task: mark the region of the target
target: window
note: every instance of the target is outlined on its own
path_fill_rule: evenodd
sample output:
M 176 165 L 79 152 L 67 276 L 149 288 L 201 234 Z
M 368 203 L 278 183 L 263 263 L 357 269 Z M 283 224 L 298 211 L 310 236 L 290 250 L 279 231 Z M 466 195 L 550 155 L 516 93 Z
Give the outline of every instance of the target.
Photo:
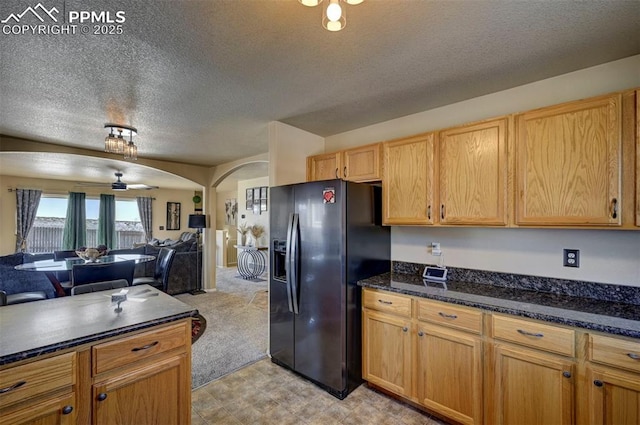
M 35 253 L 51 252 L 62 249 L 63 233 L 68 201 L 67 197 L 61 196 L 42 195 L 34 223 L 27 239 L 28 252 Z M 136 200 L 116 200 L 116 244 L 115 249 L 124 248 L 132 248 L 134 243 L 144 242 L 144 232 L 139 215 Z M 86 245 L 90 247 L 97 247 L 97 236 L 99 205 L 99 198 L 86 198 L 86 226 L 87 232 Z

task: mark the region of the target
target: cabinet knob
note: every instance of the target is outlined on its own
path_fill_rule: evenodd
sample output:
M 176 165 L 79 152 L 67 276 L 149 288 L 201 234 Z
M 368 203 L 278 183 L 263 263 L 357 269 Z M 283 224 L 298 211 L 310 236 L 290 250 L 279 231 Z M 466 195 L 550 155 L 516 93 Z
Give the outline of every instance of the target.
M 73 412 L 73 407 L 69 405 L 63 407 L 62 412 L 65 415 L 67 415 Z
M 107 394 L 105 393 L 99 393 L 97 397 L 98 402 L 99 401 L 103 401 L 107 398 Z
M 418 336 L 422 337 L 423 335 L 424 337 L 424 333 L 421 331 L 419 331 L 418 334 Z
M 570 374 L 572 373 L 568 371 L 564 371 L 563 374 L 563 375 L 565 378 L 569 378 L 573 375 Z
M 403 326 L 402 331 L 406 333 L 408 331 L 408 327 L 404 327 Z
M 600 387 L 601 387 L 605 384 L 602 381 L 598 380 L 594 380 L 593 382 L 595 386 Z

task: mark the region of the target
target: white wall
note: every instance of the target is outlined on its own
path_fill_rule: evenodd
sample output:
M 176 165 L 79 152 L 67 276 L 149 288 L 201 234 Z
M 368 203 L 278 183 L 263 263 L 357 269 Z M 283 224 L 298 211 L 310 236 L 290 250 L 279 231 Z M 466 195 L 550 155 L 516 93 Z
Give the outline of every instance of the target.
M 397 261 L 405 261 L 434 264 L 436 259 L 427 253 L 426 246 L 427 242 L 441 242 L 446 265 L 512 273 L 517 273 L 636 286 L 640 287 L 640 232 L 604 230 L 511 229 L 469 228 L 392 227 L 392 258 Z M 632 57 L 446 106 L 325 138 L 327 152 L 384 140 L 402 137 L 473 121 L 640 86 L 640 55 Z M 562 248 L 576 248 L 581 250 L 581 268 L 567 268 L 562 266 Z
M 15 192 L 9 192 L 6 188 L 26 188 L 43 190 L 43 194 L 59 194 L 66 195 L 70 191 L 83 192 L 90 196 L 97 196 L 101 193 L 115 194 L 118 199 L 133 199 L 137 196 L 150 196 L 154 198 L 153 205 L 153 237 L 160 239 L 177 239 L 182 232 L 195 230 L 188 228 L 188 216 L 194 212 L 192 199 L 195 191 L 189 190 L 156 189 L 148 191 L 142 190 L 131 190 L 124 192 L 113 193 L 110 188 L 80 187 L 74 186 L 74 182 L 59 180 L 36 179 L 12 176 L 0 175 L 0 228 L 0 255 L 6 255 L 15 252 L 16 210 L 16 197 Z M 180 230 L 170 231 L 166 230 L 166 202 L 181 202 L 181 211 Z M 160 226 L 165 226 L 165 230 L 160 230 Z
M 297 183 L 306 181 L 306 157 L 324 152 L 324 139 L 319 136 L 279 122 L 270 122 L 269 127 L 269 186 L 276 186 Z
M 269 243 L 269 209 L 258 214 L 254 214 L 253 210 L 246 210 L 246 189 L 249 188 L 260 187 L 269 185 L 269 177 L 246 180 L 242 180 L 238 182 L 238 189 L 237 196 L 239 209 L 238 218 L 238 225 L 245 222 L 248 227 L 257 224 L 264 226 L 265 232 L 258 242 L 258 245 L 263 246 Z

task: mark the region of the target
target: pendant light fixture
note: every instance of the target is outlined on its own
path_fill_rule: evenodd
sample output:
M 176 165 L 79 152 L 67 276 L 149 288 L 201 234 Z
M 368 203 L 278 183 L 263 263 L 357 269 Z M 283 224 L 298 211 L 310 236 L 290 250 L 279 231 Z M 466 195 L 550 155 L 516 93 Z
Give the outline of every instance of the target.
M 327 0 L 327 4 L 323 11 L 322 25 L 326 29 L 333 32 L 342 30 L 346 25 L 345 11 L 342 4 L 343 3 L 351 5 L 356 5 L 361 3 L 365 0 Z M 299 0 L 300 3 L 309 7 L 313 7 L 319 5 L 324 0 Z
M 137 148 L 132 139 L 134 135 L 137 135 L 137 129 L 133 127 L 119 124 L 108 123 L 103 126 L 110 129 L 109 135 L 105 139 L 105 152 L 124 155 L 124 159 L 131 160 L 137 160 Z M 129 136 L 129 142 L 126 141 L 125 136 Z M 114 135 L 114 130 L 118 132 L 117 136 Z

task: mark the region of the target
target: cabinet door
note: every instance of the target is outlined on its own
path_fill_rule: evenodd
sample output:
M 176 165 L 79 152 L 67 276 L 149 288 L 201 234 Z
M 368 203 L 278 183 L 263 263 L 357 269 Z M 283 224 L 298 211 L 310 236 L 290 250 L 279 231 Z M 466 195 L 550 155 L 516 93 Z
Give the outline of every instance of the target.
M 383 223 L 389 225 L 399 225 L 432 224 L 435 213 L 434 197 L 434 134 L 428 134 L 424 136 L 383 143 Z
M 342 168 L 341 157 L 341 152 L 335 152 L 337 153 L 332 153 L 313 156 L 307 158 L 307 181 L 315 181 L 335 179 L 340 178 L 340 174 Z
M 618 94 L 589 100 L 575 102 L 520 114 L 516 117 L 517 185 L 517 225 L 620 225 L 621 133 L 621 98 Z
M 2 413 L 0 421 L 3 425 L 71 425 L 76 423 L 76 406 L 75 393 L 52 398 L 30 405 L 28 407 L 9 413 Z
M 506 225 L 507 171 L 507 118 L 503 118 L 445 130 L 438 135 L 439 166 L 440 224 L 461 224 Z
M 417 338 L 417 373 L 419 402 L 426 407 L 458 422 L 464 424 L 482 424 L 482 344 L 479 337 L 437 326 L 423 324 L 419 324 Z
M 590 419 L 589 423 L 593 425 L 636 425 L 640 423 L 640 375 L 628 372 L 615 371 L 602 368 L 589 367 L 587 373 L 588 379 L 587 386 L 589 394 Z
M 525 349 L 497 345 L 494 347 L 493 404 L 492 414 L 496 417 L 489 419 L 488 423 L 498 424 L 539 425 L 557 424 L 568 425 L 574 422 L 574 380 L 573 376 L 574 364 L 570 360 Z
M 189 424 L 191 419 L 190 398 L 190 372 L 186 355 L 183 354 L 124 373 L 104 380 L 95 384 L 93 388 L 93 425 L 110 424 Z
M 369 145 L 347 150 L 343 152 L 343 169 L 342 171 L 344 179 L 349 181 L 362 182 L 381 180 L 381 157 L 380 152 L 381 148 L 381 144 Z
M 363 314 L 363 378 L 372 383 L 400 395 L 411 397 L 411 339 L 410 335 L 411 320 L 364 309 Z

